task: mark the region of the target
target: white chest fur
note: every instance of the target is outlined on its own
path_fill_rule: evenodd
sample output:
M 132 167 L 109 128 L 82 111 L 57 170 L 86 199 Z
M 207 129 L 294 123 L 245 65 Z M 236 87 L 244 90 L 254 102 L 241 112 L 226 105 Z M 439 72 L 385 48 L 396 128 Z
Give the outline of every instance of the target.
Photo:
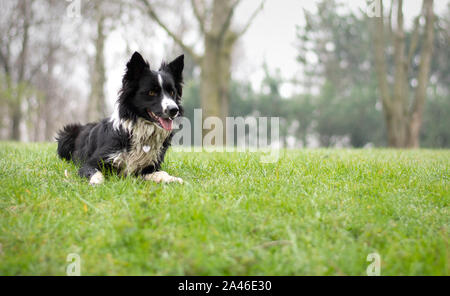
M 148 121 L 139 118 L 135 124 L 125 123 L 122 125 L 131 135 L 130 149 L 127 151 L 121 151 L 110 155 L 109 160 L 112 162 L 113 166 L 121 170 L 121 172 L 127 175 L 141 172 L 146 167 L 156 163 L 164 142 L 166 138 L 170 135 L 170 132 L 163 129 Z

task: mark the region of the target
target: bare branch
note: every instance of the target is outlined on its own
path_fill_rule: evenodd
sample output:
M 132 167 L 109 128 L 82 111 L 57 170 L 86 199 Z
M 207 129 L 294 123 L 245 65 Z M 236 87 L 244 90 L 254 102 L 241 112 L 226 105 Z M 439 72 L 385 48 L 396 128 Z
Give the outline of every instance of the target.
M 24 18 L 23 25 L 23 34 L 21 42 L 21 50 L 19 56 L 18 79 L 19 83 L 20 82 L 24 79 L 25 73 L 25 65 L 28 53 L 29 38 L 30 24 L 29 19 L 31 19 L 31 13 L 29 10 L 28 4 L 27 2 L 23 2 L 21 8 L 21 14 L 22 12 Z
M 431 59 L 433 49 L 433 45 L 434 33 L 433 25 L 435 18 L 433 11 L 433 0 L 424 0 L 423 3 L 426 22 L 425 27 L 424 43 L 422 53 L 421 53 L 418 77 L 418 82 L 416 90 L 415 97 L 412 107 L 411 114 L 411 127 L 414 131 L 414 126 L 417 130 L 420 127 L 424 104 L 426 96 L 426 90 L 428 82 L 428 78 L 430 69 Z
M 195 63 L 200 64 L 201 62 L 201 57 L 196 54 L 191 46 L 186 45 L 181 39 L 181 38 L 172 32 L 162 21 L 155 12 L 151 4 L 146 0 L 141 0 L 141 1 L 147 9 L 147 13 L 149 14 L 151 18 L 155 20 L 162 29 L 165 30 L 168 35 L 185 51 L 194 59 Z
M 238 32 L 236 36 L 237 38 L 241 36 L 246 33 L 246 32 L 249 28 L 253 21 L 259 13 L 264 7 L 265 1 L 267 0 L 262 0 L 260 5 L 258 7 L 253 13 L 249 19 L 244 27 Z
M 203 34 L 205 34 L 206 30 L 205 28 L 206 18 L 206 14 L 204 10 L 204 6 L 202 7 L 203 9 L 202 13 L 201 11 L 200 11 L 196 0 L 191 0 L 191 5 L 193 9 L 194 14 L 199 24 L 200 29 Z
M 222 26 L 218 36 L 219 42 L 222 42 L 224 38 L 226 32 L 229 28 L 231 24 L 232 17 L 235 9 L 240 2 L 240 0 L 235 0 L 232 4 L 225 20 L 225 21 Z

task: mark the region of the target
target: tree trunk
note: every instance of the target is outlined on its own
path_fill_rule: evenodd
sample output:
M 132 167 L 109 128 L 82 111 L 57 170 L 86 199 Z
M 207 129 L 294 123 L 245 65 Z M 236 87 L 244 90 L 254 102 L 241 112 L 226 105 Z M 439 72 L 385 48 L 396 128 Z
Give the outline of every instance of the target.
M 220 49 L 217 48 L 217 44 L 211 36 L 207 35 L 204 37 L 205 53 L 202 60 L 201 69 L 200 95 L 201 99 L 201 104 L 203 112 L 203 117 L 217 116 L 220 117 L 220 109 L 221 107 L 219 95 L 219 77 L 221 69 L 218 62 Z
M 54 105 L 56 96 L 55 92 L 55 88 L 53 74 L 55 63 L 55 49 L 53 44 L 49 44 L 49 52 L 47 61 L 47 65 L 46 90 L 45 101 L 40 103 L 44 105 L 44 112 L 43 117 L 45 125 L 44 134 L 44 140 L 53 140 L 55 129 L 54 125 L 55 119 L 54 112 L 51 110 Z
M 234 41 L 227 37 L 226 37 L 222 45 L 218 63 L 220 65 L 219 88 L 220 112 L 220 116 L 223 120 L 224 126 L 225 128 L 225 120 L 229 113 L 230 92 L 231 82 L 231 58 L 232 52 L 234 45 Z M 232 34 L 231 32 L 228 34 Z
M 424 43 L 419 66 L 418 83 L 415 95 L 415 101 L 414 101 L 409 120 L 408 133 L 409 131 L 408 147 L 415 148 L 419 148 L 419 142 L 420 130 L 422 123 L 422 117 L 424 109 L 424 104 L 426 97 L 426 91 L 428 83 L 431 60 L 434 42 L 433 43 L 434 35 L 434 30 L 433 25 L 435 17 L 433 11 L 433 0 L 424 0 L 423 8 L 425 15 L 425 30 Z
M 237 37 L 229 28 L 229 23 L 233 14 L 233 1 L 215 0 L 213 6 L 211 30 L 205 34 L 204 39 L 205 53 L 202 60 L 201 67 L 201 85 L 200 92 L 202 109 L 204 118 L 213 116 L 221 119 L 223 127 L 223 142 L 225 145 L 226 133 L 226 117 L 228 116 L 230 95 L 229 90 L 231 82 L 231 58 L 233 47 Z M 209 131 L 203 131 L 205 135 Z
M 388 135 L 388 143 L 389 147 L 402 148 L 406 147 L 407 133 L 407 122 L 403 112 L 403 106 L 398 102 L 392 102 L 392 106 L 386 108 L 385 114 L 387 131 Z
M 28 1 L 23 1 L 20 7 L 23 18 L 23 29 L 22 46 L 21 51 L 19 57 L 19 66 L 17 78 L 17 89 L 16 100 L 17 101 L 13 102 L 12 110 L 11 139 L 18 141 L 21 139 L 20 128 L 22 117 L 21 104 L 22 106 L 22 88 L 19 84 L 23 82 L 25 75 L 25 66 L 27 58 L 28 51 L 29 29 L 30 26 L 29 19 L 30 18 L 29 13 Z
M 21 108 L 20 102 L 15 102 L 15 103 L 12 110 L 12 115 L 11 122 L 12 120 L 11 129 L 11 139 L 15 141 L 20 141 L 21 137 L 20 129 L 20 125 L 22 117 L 21 111 L 20 106 Z
M 227 40 L 221 43 L 217 39 L 207 35 L 205 38 L 205 54 L 202 60 L 201 67 L 201 85 L 200 89 L 201 103 L 204 118 L 213 116 L 221 119 L 225 133 L 226 131 L 225 120 L 229 112 L 229 90 L 231 82 L 231 54 L 233 45 L 232 41 Z M 203 131 L 206 133 L 209 131 Z
M 91 75 L 91 90 L 90 95 L 88 100 L 87 111 L 87 121 L 95 121 L 100 119 L 106 115 L 106 104 L 104 91 L 104 87 L 106 79 L 105 76 L 104 53 L 105 35 L 104 28 L 104 24 L 105 18 L 102 14 L 98 8 L 99 16 L 97 23 L 97 34 L 95 42 L 96 46 L 96 51 L 92 74 Z
M 389 21 L 388 33 L 396 34 L 393 39 L 390 35 L 388 40 L 394 39 L 394 78 L 392 96 L 387 80 L 388 74 L 385 54 L 386 56 L 385 48 L 387 47 L 385 35 L 385 26 L 383 20 L 383 15 L 374 18 L 375 25 L 373 35 L 375 59 L 375 66 L 386 125 L 388 137 L 388 146 L 396 148 L 415 148 L 419 147 L 419 134 L 422 121 L 422 116 L 430 67 L 433 42 L 433 23 L 434 19 L 433 10 L 433 0 L 424 0 L 423 5 L 426 21 L 425 28 L 424 45 L 422 50 L 419 68 L 418 81 L 415 97 L 410 111 L 410 91 L 408 87 L 408 71 L 410 60 L 414 52 L 416 44 L 412 43 L 409 50 L 410 55 L 406 56 L 405 51 L 405 36 L 403 28 L 403 14 L 402 10 L 403 0 L 397 0 L 397 29 L 392 31 L 390 18 Z

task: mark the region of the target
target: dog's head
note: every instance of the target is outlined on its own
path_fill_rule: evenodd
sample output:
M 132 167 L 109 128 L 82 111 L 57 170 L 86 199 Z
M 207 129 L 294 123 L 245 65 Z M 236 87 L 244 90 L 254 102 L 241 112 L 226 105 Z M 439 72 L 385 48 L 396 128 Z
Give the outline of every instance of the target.
M 135 52 L 127 64 L 126 72 L 123 78 L 123 84 L 119 101 L 119 119 L 136 119 L 140 117 L 144 119 L 155 123 L 165 130 L 172 131 L 172 120 L 176 117 L 182 114 L 181 98 L 182 96 L 182 73 L 184 66 L 184 55 L 179 56 L 171 62 L 167 64 L 163 62 L 158 71 L 151 70 L 149 65 L 138 52 Z

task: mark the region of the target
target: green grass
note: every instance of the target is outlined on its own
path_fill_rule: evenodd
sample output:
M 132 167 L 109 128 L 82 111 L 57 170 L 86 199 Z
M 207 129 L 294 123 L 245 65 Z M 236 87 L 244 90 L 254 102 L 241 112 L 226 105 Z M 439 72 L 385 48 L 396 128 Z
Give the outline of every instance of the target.
M 381 255 L 381 275 L 449 275 L 449 247 L 450 151 L 416 150 L 407 151 L 383 150 L 284 150 L 276 164 L 259 163 L 259 155 L 254 153 L 185 153 L 170 151 L 163 169 L 173 175 L 183 178 L 188 184 L 159 185 L 134 178 L 109 177 L 104 185 L 93 187 L 78 177 L 76 166 L 56 158 L 56 144 L 34 144 L 0 143 L 0 275 L 64 275 L 67 265 L 66 258 L 69 253 L 78 253 L 81 257 L 81 275 L 365 275 L 368 264 L 366 260 L 368 253 L 376 252 Z M 63 176 L 66 169 L 70 177 Z

